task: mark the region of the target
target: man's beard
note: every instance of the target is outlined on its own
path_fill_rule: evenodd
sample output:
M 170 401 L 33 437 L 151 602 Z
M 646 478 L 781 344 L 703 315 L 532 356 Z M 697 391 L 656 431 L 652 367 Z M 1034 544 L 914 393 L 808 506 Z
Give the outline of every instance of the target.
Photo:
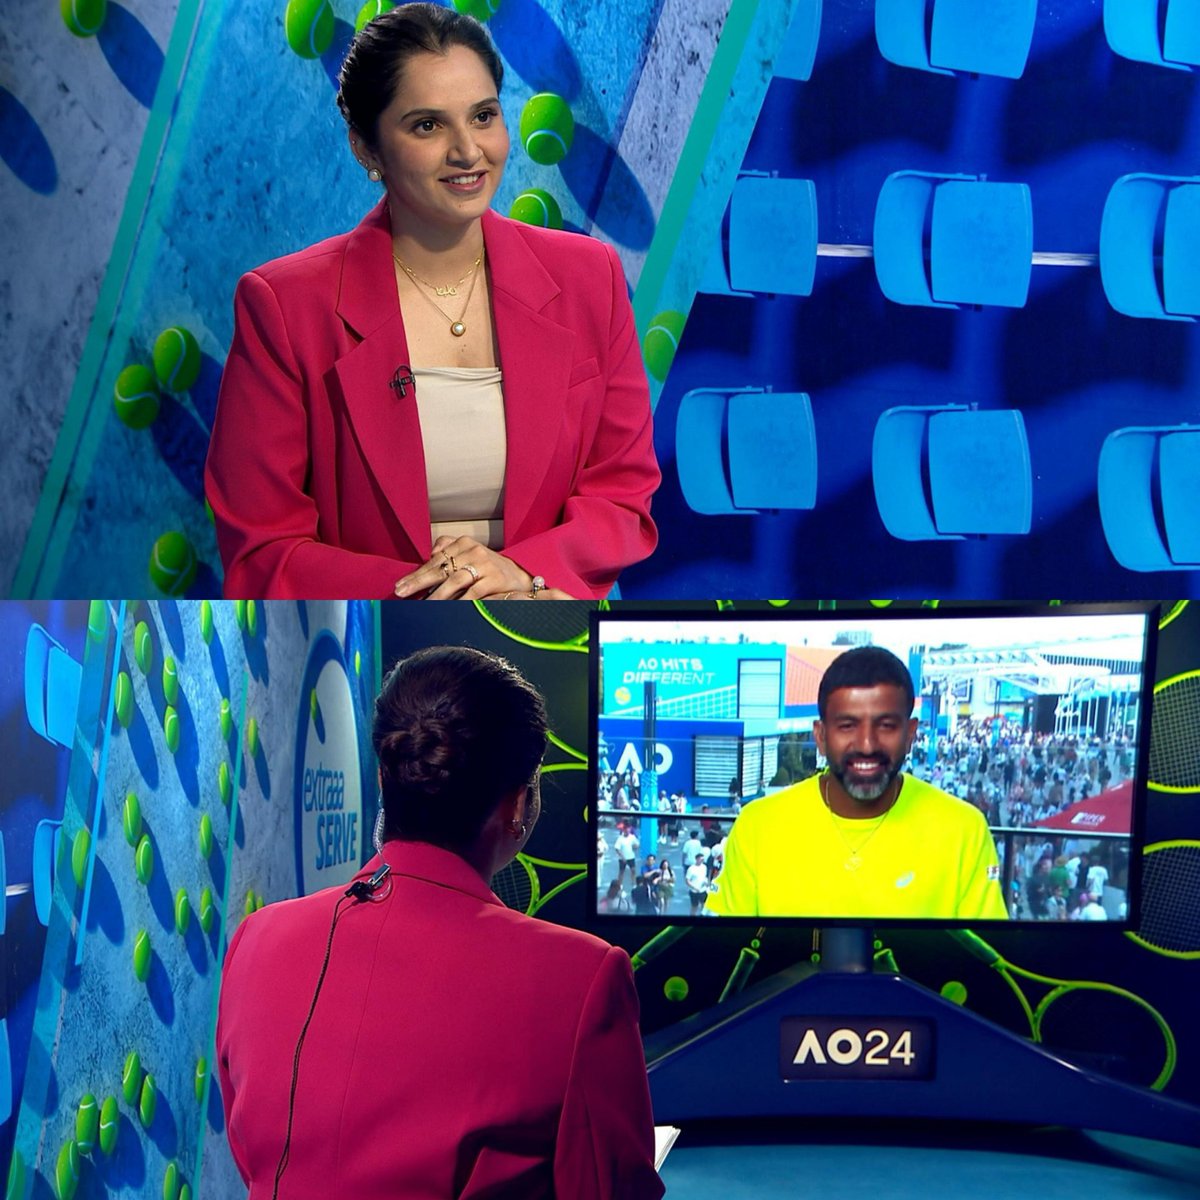
M 844 791 L 853 799 L 865 804 L 873 803 L 881 798 L 888 790 L 903 768 L 904 759 L 895 762 L 883 756 L 846 755 L 840 763 L 829 762 L 829 769 Z M 850 759 L 864 759 L 869 757 L 873 761 L 884 763 L 886 768 L 878 779 L 854 782 L 850 778 L 845 763 Z

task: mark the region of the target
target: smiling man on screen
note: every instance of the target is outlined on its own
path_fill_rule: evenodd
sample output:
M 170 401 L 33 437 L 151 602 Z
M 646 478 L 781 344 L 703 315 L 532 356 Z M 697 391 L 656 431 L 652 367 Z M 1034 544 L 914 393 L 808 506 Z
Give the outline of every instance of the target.
M 863 646 L 844 652 L 829 666 L 820 684 L 814 736 L 828 764 L 827 771 L 746 806 L 733 826 L 725 852 L 724 868 L 710 887 L 705 910 L 723 916 L 1006 919 L 995 844 L 979 809 L 901 771 L 917 728 L 911 676 L 902 661 L 883 647 Z

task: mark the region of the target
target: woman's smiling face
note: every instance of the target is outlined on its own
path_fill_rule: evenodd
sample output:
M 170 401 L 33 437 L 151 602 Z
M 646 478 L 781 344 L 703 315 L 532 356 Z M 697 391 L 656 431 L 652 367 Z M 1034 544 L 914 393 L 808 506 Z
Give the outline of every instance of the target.
M 405 65 L 394 97 L 379 118 L 376 146 L 365 148 L 367 163 L 380 168 L 388 192 L 395 229 L 416 232 L 423 227 L 451 227 L 477 221 L 490 204 L 500 183 L 510 144 L 491 73 L 480 56 L 466 46 L 451 45 L 444 54 L 423 52 L 413 55 Z

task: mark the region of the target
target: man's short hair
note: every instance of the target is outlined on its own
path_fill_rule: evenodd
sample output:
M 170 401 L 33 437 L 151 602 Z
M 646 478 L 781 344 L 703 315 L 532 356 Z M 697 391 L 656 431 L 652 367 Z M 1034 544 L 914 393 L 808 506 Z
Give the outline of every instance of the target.
M 853 687 L 872 687 L 882 684 L 893 685 L 902 689 L 907 701 L 906 716 L 910 716 L 914 705 L 915 695 L 910 672 L 900 658 L 884 647 L 869 645 L 856 647 L 846 651 L 833 660 L 821 679 L 818 692 L 818 707 L 820 719 L 825 721 L 828 698 L 835 690 Z

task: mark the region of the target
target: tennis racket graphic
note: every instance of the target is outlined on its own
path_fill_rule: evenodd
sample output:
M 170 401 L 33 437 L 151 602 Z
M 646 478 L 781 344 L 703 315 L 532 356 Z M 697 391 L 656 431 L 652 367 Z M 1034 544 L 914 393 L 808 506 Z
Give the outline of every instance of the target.
M 1147 782 L 1150 789 L 1170 793 L 1200 793 L 1200 670 L 1193 669 L 1176 675 L 1155 685 Z
M 1158 626 L 1160 630 L 1164 629 L 1182 614 L 1187 609 L 1189 601 L 1184 600 L 1180 601 L 1176 601 L 1168 605 L 1164 605 L 1164 610 L 1159 619 Z
M 531 603 L 524 601 L 488 601 L 476 600 L 476 609 L 487 622 L 510 638 L 532 648 L 557 651 L 586 652 L 589 633 L 589 612 L 608 608 L 608 601 L 542 601 Z
M 1144 849 L 1142 888 L 1143 892 L 1141 923 L 1137 932 L 1128 932 L 1127 936 L 1142 947 L 1165 956 L 1182 959 L 1200 959 L 1200 840 L 1170 840 L 1151 844 Z

